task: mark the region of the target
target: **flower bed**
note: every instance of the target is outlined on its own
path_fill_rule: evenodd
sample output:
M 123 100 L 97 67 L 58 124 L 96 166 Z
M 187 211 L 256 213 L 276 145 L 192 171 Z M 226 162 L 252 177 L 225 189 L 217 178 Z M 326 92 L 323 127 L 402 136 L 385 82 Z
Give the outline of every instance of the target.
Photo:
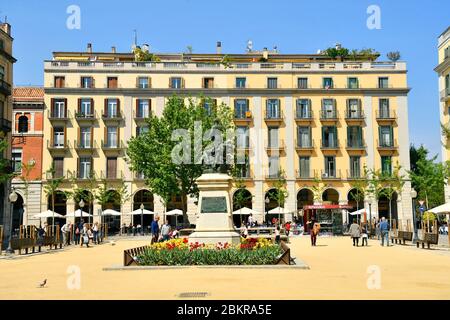
M 241 243 L 237 245 L 231 245 L 227 243 L 209 244 L 208 245 L 197 243 L 188 243 L 188 238 L 176 239 L 152 244 L 149 249 L 136 258 L 140 265 L 270 265 L 274 263 L 279 255 L 283 253 L 281 246 L 272 243 L 270 240 L 261 238 L 255 239 L 241 239 Z

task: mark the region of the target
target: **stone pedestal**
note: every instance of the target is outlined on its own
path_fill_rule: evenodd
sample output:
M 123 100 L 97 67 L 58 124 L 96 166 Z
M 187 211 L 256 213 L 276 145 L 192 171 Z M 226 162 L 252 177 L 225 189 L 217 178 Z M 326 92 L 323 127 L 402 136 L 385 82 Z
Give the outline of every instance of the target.
M 189 236 L 189 242 L 193 243 L 197 242 L 206 244 L 209 243 L 227 242 L 230 244 L 236 244 L 240 243 L 240 235 L 234 230 L 233 223 L 230 196 L 231 182 L 232 178 L 226 174 L 214 173 L 205 173 L 197 179 L 197 183 L 199 190 L 198 215 L 195 232 Z

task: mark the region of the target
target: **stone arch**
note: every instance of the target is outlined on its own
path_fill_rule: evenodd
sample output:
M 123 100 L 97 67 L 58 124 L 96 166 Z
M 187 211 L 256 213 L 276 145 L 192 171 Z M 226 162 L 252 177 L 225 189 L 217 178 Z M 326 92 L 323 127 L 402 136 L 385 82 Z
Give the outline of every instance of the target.
M 322 192 L 322 201 L 327 202 L 329 202 L 333 204 L 339 204 L 339 201 L 340 197 L 339 193 L 336 189 L 332 188 L 328 188 Z

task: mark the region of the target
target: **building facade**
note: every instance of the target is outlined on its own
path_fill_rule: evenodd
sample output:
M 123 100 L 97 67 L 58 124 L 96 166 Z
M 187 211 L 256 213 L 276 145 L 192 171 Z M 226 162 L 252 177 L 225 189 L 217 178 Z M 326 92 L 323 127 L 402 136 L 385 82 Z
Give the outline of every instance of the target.
M 442 125 L 449 127 L 450 123 L 450 26 L 438 37 L 438 66 L 434 69 L 438 74 L 438 83 L 440 95 L 440 119 Z M 442 145 L 442 159 L 444 162 L 450 160 L 450 140 L 443 134 L 441 139 Z M 446 183 L 445 190 L 445 198 L 446 202 L 450 201 L 450 187 Z
M 87 52 L 54 52 L 52 60 L 45 61 L 45 107 L 43 168 L 54 166 L 60 176 L 67 176 L 71 170 L 76 172 L 77 184 L 86 183 L 89 171 L 109 180 L 112 186 L 122 176 L 132 197 L 121 206 L 122 213 L 139 208 L 140 203 L 157 212 L 163 212 L 163 207 L 157 195 L 149 194 L 139 176 L 129 170 L 123 158 L 128 139 L 146 129 L 144 119 L 150 112 L 158 116 L 162 114 L 166 99 L 174 94 L 185 96 L 205 95 L 234 108 L 236 129 L 239 135 L 236 147 L 247 155 L 248 163 L 241 167 L 241 174 L 252 200 L 247 204 L 260 214 L 254 218 L 260 222 L 266 219 L 265 212 L 278 205 L 268 196 L 277 178 L 280 167 L 285 172 L 288 197 L 284 207 L 295 215 L 300 212 L 304 205 L 320 202 L 335 204 L 353 204 L 352 183 L 362 176 L 364 166 L 389 171 L 398 162 L 404 170 L 409 169 L 408 98 L 407 71 L 405 62 L 375 62 L 376 57 L 359 57 L 356 61 L 334 60 L 320 54 L 282 54 L 266 51 L 224 55 L 220 54 L 157 54 L 159 62 L 136 62 L 132 53 L 94 52 L 89 45 Z M 394 218 L 405 219 L 411 217 L 410 181 L 406 181 L 402 193 L 394 196 Z M 388 204 L 386 199 L 367 199 L 359 207 L 371 205 L 372 214 L 387 216 Z M 70 200 L 66 202 L 62 193 L 58 213 L 65 213 L 77 209 L 77 204 Z M 188 220 L 195 224 L 196 199 L 187 199 Z M 320 180 L 321 194 L 314 199 L 312 189 L 316 177 Z M 48 197 L 43 193 L 42 209 L 47 209 Z M 96 214 L 102 206 L 94 202 L 91 211 Z M 130 216 L 123 216 L 122 222 L 129 223 Z M 70 188 L 69 178 L 61 188 Z M 180 205 L 175 198 L 173 208 Z
M 11 155 L 11 130 L 12 108 L 12 99 L 11 99 L 13 79 L 13 64 L 17 61 L 12 55 L 13 38 L 11 36 L 11 26 L 7 23 L 0 22 L 0 139 L 5 139 L 9 145 L 0 156 L 4 159 L 10 159 Z M 10 203 L 8 200 L 8 196 L 11 191 L 10 181 L 6 181 L 2 183 L 0 181 L 0 225 L 4 225 L 4 234 L 8 234 L 9 230 L 10 212 Z
M 14 205 L 13 216 L 13 227 L 17 228 L 20 224 L 27 225 L 29 221 L 35 215 L 39 213 L 41 209 L 42 163 L 43 141 L 44 89 L 37 87 L 15 87 L 13 90 L 13 117 L 11 153 L 12 165 L 14 171 L 18 174 L 12 181 L 12 186 L 18 194 L 18 199 Z

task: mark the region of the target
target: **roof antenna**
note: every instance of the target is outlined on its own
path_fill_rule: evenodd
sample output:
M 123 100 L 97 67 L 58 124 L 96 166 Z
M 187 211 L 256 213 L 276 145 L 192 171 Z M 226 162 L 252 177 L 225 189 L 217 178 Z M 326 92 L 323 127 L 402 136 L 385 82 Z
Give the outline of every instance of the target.
M 133 51 L 137 46 L 137 30 L 135 29 L 133 30 L 134 34 L 134 42 L 132 46 Z

